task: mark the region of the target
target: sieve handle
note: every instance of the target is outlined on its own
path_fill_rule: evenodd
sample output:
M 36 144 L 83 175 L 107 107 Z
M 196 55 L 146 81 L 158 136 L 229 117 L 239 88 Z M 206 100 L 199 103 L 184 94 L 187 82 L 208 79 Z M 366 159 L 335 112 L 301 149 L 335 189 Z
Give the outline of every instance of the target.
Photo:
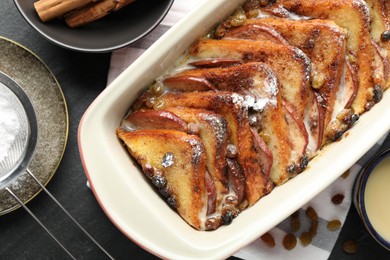
M 35 176 L 28 168 L 27 172 L 42 189 L 57 205 L 69 218 L 95 245 L 110 259 L 113 260 L 115 259 L 96 241 L 75 219 L 61 204 L 46 188 Z M 18 202 L 41 226 L 57 243 L 72 259 L 76 259 L 61 243 L 45 226 L 23 202 L 7 187 L 8 188 L 5 188 Z
M 76 259 L 65 247 L 48 229 L 35 215 L 19 198 L 16 194 L 15 194 L 7 187 L 4 189 L 22 206 L 33 218 L 48 234 L 72 259 L 76 260 Z
M 98 242 L 81 226 L 74 218 L 61 204 L 46 188 L 35 176 L 28 168 L 26 171 L 44 191 L 58 206 L 71 220 L 96 246 L 98 246 L 100 250 L 106 254 L 106 256 L 113 260 L 114 259 Z

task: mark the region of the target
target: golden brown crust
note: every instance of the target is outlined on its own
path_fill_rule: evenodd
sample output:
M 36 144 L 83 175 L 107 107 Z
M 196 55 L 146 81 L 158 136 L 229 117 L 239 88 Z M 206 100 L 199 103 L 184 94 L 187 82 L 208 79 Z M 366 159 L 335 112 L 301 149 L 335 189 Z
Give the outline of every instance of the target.
M 199 137 L 175 130 L 158 129 L 140 130 L 130 132 L 126 132 L 119 128 L 117 132 L 118 137 L 125 143 L 130 153 L 141 166 L 146 174 L 153 172 L 149 178 L 156 177 L 157 174 L 166 179 L 166 187 L 157 187 L 164 189 L 160 191 L 166 196 L 168 201 L 190 225 L 197 229 L 201 229 L 201 223 L 199 216 L 204 204 L 203 199 L 205 188 L 205 175 L 206 169 L 204 147 Z
M 253 19 L 247 20 L 246 24 L 255 25 L 266 25 L 271 27 L 280 34 L 288 43 L 302 50 L 308 56 L 312 63 L 311 74 L 311 86 L 322 96 L 320 107 L 324 109 L 325 116 L 322 123 L 326 126 L 331 122 L 337 92 L 341 79 L 344 64 L 346 36 L 344 30 L 331 21 L 314 19 L 310 20 L 294 20 L 282 18 L 270 17 L 269 18 Z M 320 146 L 323 144 L 320 141 Z
M 370 31 L 370 12 L 368 7 L 363 0 L 309 0 L 305 1 L 297 0 L 279 0 L 275 3 L 297 14 L 316 18 L 330 20 L 334 22 L 339 26 L 346 29 L 348 33 L 347 42 L 347 48 L 349 57 L 353 67 L 358 77 L 359 86 L 357 94 L 353 103 L 352 107 L 356 113 L 360 114 L 366 111 L 368 103 L 374 100 L 373 93 L 374 82 L 373 79 L 373 68 L 375 65 L 375 58 L 376 54 L 373 46 L 371 42 Z
M 215 185 L 218 198 L 216 202 L 218 206 L 222 201 L 223 195 L 228 193 L 229 189 L 229 181 L 226 175 L 226 157 L 229 134 L 226 120 L 221 116 L 208 110 L 200 109 L 194 109 L 186 107 L 168 107 L 164 109 L 169 111 L 180 117 L 189 124 L 193 124 L 197 128 L 195 130 L 201 139 L 205 147 L 206 159 L 206 166 Z
M 270 66 L 278 76 L 281 86 L 282 95 L 287 98 L 290 103 L 293 104 L 299 114 L 303 116 L 307 101 L 307 94 L 309 86 L 310 62 L 306 55 L 300 49 L 289 46 L 267 42 L 244 40 L 239 39 L 217 40 L 203 39 L 191 47 L 190 54 L 196 58 L 219 57 L 226 57 L 242 59 L 245 62 L 263 62 Z
M 214 111 L 222 115 L 228 123 L 229 130 L 231 134 L 231 143 L 236 146 L 238 151 L 237 160 L 243 170 L 246 180 L 246 198 L 251 206 L 264 195 L 264 187 L 265 185 L 260 165 L 260 159 L 255 149 L 250 131 L 247 108 L 243 104 L 244 101 L 242 96 L 236 93 L 219 91 L 221 92 L 196 92 L 174 93 L 168 93 L 159 97 L 157 101 L 162 109 L 173 106 L 183 106 L 191 108 L 204 109 Z
M 272 151 L 273 157 L 273 162 L 271 172 L 271 178 L 275 184 L 280 185 L 289 179 L 291 175 L 286 171 L 297 162 L 292 160 L 292 153 L 299 155 L 298 161 L 305 155 L 305 152 L 292 150 L 292 145 L 295 140 L 290 140 L 289 132 L 284 129 L 292 130 L 288 126 L 284 116 L 285 113 L 282 104 L 282 97 L 279 91 L 280 87 L 276 76 L 270 68 L 265 63 L 254 62 L 226 68 L 196 69 L 186 70 L 172 77 L 177 77 L 190 76 L 205 79 L 219 91 L 226 91 L 239 93 L 243 95 L 249 95 L 262 100 L 267 103 L 259 113 L 261 118 L 257 125 L 258 133 L 266 139 L 266 143 Z

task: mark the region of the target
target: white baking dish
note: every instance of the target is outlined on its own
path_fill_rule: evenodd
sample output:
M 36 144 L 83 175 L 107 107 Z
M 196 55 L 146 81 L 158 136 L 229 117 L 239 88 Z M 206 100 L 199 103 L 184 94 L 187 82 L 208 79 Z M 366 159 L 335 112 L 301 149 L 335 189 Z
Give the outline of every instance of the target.
M 161 74 L 168 70 L 193 41 L 207 32 L 245 1 L 206 0 L 163 36 L 104 90 L 92 104 L 83 116 L 79 129 L 79 147 L 84 167 L 93 191 L 102 208 L 114 224 L 127 236 L 146 250 L 162 258 L 175 259 L 219 259 L 228 257 L 254 240 L 280 222 L 311 199 L 335 180 L 356 161 L 390 129 L 390 94 L 385 92 L 384 99 L 369 112 L 363 115 L 353 128 L 339 141 L 325 148 L 316 158 L 311 161 L 307 170 L 285 184 L 275 189 L 252 207 L 244 211 L 229 225 L 212 232 L 197 231 L 184 222 L 156 193 L 133 162 L 128 154 L 115 135 L 115 130 L 139 92 Z

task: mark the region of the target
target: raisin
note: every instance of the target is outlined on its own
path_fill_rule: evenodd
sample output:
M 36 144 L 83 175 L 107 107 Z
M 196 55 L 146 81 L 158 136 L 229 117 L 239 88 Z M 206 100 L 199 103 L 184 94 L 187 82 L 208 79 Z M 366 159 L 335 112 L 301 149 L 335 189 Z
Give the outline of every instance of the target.
M 389 41 L 390 39 L 390 30 L 388 30 L 384 31 L 381 35 L 381 40 L 384 41 Z
M 371 109 L 375 104 L 375 102 L 374 101 L 370 101 L 366 103 L 364 107 L 365 108 L 365 112 L 366 111 L 372 110 Z
M 231 16 L 229 20 L 231 25 L 235 27 L 237 27 L 243 25 L 247 19 L 247 18 L 243 9 L 240 8 Z
M 343 247 L 344 252 L 348 254 L 353 254 L 357 252 L 358 247 L 358 243 L 354 240 L 348 240 L 344 242 Z
M 221 220 L 213 217 L 207 219 L 205 224 L 206 230 L 216 230 L 221 224 Z
M 167 183 L 167 182 L 166 178 L 160 175 L 154 175 L 152 178 L 152 183 L 157 187 L 155 188 L 161 189 L 165 188 L 165 187 Z
M 250 0 L 246 1 L 243 5 L 243 9 L 248 12 L 248 11 L 260 8 L 260 1 L 258 0 Z
M 297 238 L 292 234 L 286 234 L 284 238 L 283 239 L 283 245 L 285 249 L 290 250 L 294 249 L 297 243 Z
M 374 86 L 373 95 L 373 99 L 375 103 L 377 103 L 382 100 L 383 96 L 383 91 L 381 86 L 380 85 L 376 85 Z
M 308 232 L 303 232 L 300 236 L 300 238 L 299 238 L 302 245 L 303 246 L 305 247 L 309 245 L 310 244 L 311 244 L 313 236 Z
M 177 202 L 175 197 L 173 196 L 172 196 L 168 198 L 167 201 L 169 205 L 173 208 L 177 208 Z
M 153 95 L 158 96 L 160 96 L 164 91 L 164 87 L 162 83 L 161 82 L 157 82 L 151 87 L 150 91 Z
M 233 220 L 235 216 L 234 215 L 232 211 L 226 211 L 225 214 L 222 215 L 222 220 L 225 225 L 226 225 L 230 224 Z
M 162 108 L 163 106 L 164 108 L 165 102 L 166 101 L 160 100 L 155 100 L 157 101 L 153 104 L 153 108 L 156 110 L 158 110 Z
M 236 205 L 238 204 L 238 200 L 237 196 L 230 195 L 225 198 L 225 203 L 229 205 Z
M 269 247 L 271 248 L 275 247 L 275 240 L 273 236 L 268 232 L 264 234 L 260 237 L 263 242 Z
M 307 166 L 309 162 L 309 160 L 308 156 L 303 156 L 300 163 L 299 167 L 302 172 L 304 169 L 306 169 Z
M 289 174 L 290 176 L 294 176 L 296 173 L 296 167 L 297 169 L 296 165 L 289 165 L 286 170 Z
M 339 193 L 339 194 L 334 195 L 331 200 L 335 205 L 338 205 L 342 203 L 344 199 L 344 195 Z
M 160 194 L 164 197 L 167 198 L 169 198 L 171 195 L 171 191 L 167 188 L 162 188 L 164 189 L 159 189 Z
M 143 170 L 145 174 L 148 178 L 152 178 L 155 174 L 155 168 L 148 163 L 144 166 Z
M 337 230 L 341 227 L 341 223 L 340 220 L 334 219 L 336 220 L 332 220 L 328 222 L 327 226 L 328 230 L 332 231 L 336 231 Z
M 358 114 L 353 114 L 351 117 L 350 121 L 350 125 L 352 125 L 358 121 L 360 117 Z
M 312 221 L 318 221 L 318 215 L 316 211 L 311 207 L 308 207 L 306 210 L 306 216 Z

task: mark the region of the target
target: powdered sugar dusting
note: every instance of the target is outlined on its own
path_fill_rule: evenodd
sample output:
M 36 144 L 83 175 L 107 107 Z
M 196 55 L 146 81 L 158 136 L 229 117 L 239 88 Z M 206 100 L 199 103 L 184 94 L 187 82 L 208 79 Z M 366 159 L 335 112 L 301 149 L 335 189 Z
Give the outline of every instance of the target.
M 198 164 L 200 160 L 202 153 L 203 155 L 204 150 L 202 144 L 202 143 L 197 140 L 193 139 L 190 139 L 186 141 L 191 145 L 192 149 L 192 159 L 194 163 L 194 164 Z
M 252 95 L 241 95 L 237 93 L 232 93 L 231 96 L 233 104 L 234 104 L 242 108 L 244 108 L 248 110 L 250 109 L 254 111 L 261 112 L 264 110 L 267 105 L 272 103 L 274 102 L 272 98 L 263 98 L 255 97 Z
M 23 157 L 28 140 L 29 129 L 27 116 L 21 103 L 17 96 L 6 86 L 0 83 L 0 179 L 8 176 L 21 160 Z
M 8 155 L 9 151 L 11 147 L 14 143 L 17 136 L 21 129 L 21 127 L 18 116 L 17 112 L 10 101 L 6 97 L 5 93 L 0 92 L 0 164 Z
M 278 82 L 277 78 L 273 75 L 268 75 L 264 81 L 264 88 L 267 94 L 268 93 L 270 96 L 269 103 L 274 106 L 278 105 L 277 104 L 277 100 L 276 98 L 277 96 L 279 91 Z

